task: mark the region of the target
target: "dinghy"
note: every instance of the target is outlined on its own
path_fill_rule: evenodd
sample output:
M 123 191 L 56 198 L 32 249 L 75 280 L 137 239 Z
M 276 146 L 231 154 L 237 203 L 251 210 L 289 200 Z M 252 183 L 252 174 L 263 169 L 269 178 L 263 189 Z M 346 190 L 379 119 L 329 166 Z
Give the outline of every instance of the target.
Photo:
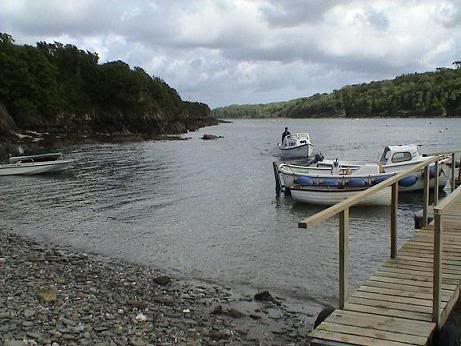
M 0 165 L 0 176 L 13 175 L 30 175 L 44 173 L 56 173 L 67 169 L 74 163 L 74 159 L 64 159 L 62 153 L 51 153 L 47 154 L 24 156 L 9 157 L 9 163 L 3 164 Z

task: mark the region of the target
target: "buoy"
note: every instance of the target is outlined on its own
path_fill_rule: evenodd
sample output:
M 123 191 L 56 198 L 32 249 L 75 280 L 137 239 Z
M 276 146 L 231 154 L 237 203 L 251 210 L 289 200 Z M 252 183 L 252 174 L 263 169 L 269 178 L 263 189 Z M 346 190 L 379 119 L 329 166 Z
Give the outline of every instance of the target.
M 299 176 L 295 178 L 295 183 L 301 185 L 312 185 L 314 184 L 314 180 L 310 177 L 306 176 Z
M 328 186 L 339 186 L 340 182 L 339 180 L 335 179 L 324 179 L 320 181 L 319 185 Z
M 389 177 L 387 176 L 380 176 L 382 177 L 378 177 L 374 179 L 373 184 L 376 185 L 384 181 Z
M 367 183 L 367 181 L 365 179 L 361 178 L 350 178 L 347 183 L 347 186 L 356 187 L 362 187 L 366 185 Z
M 409 176 L 402 178 L 399 182 L 399 186 L 407 187 L 411 186 L 415 184 L 417 180 L 417 177 L 415 176 Z

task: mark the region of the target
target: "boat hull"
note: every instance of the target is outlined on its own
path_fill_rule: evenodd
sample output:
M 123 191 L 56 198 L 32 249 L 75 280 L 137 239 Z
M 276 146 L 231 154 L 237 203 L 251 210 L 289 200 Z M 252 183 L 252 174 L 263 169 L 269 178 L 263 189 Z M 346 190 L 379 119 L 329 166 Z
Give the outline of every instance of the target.
M 309 157 L 313 155 L 313 145 L 309 143 L 301 145 L 292 147 L 285 148 L 279 145 L 279 149 L 280 151 L 281 157 L 285 159 L 300 158 L 305 158 Z
M 309 204 L 324 205 L 333 205 L 353 196 L 366 189 L 357 189 L 319 188 L 296 185 L 290 187 L 292 199 L 296 201 Z M 391 188 L 386 188 L 384 189 L 372 194 L 360 201 L 357 205 L 382 206 L 391 204 Z
M 15 175 L 30 175 L 46 173 L 54 173 L 63 171 L 69 168 L 73 164 L 74 160 L 57 160 L 49 162 L 23 163 L 8 164 L 0 165 L 0 176 Z

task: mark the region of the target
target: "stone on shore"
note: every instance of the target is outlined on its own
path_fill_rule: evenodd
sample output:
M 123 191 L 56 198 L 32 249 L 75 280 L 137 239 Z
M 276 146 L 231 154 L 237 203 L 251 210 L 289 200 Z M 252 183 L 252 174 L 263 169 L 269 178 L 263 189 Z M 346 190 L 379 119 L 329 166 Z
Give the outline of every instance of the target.
M 77 253 L 45 243 L 39 243 L 27 238 L 0 230 L 1 257 L 6 259 L 6 264 L 0 267 L 0 346 L 46 345 L 50 346 L 69 345 L 185 345 L 236 344 L 241 345 L 264 344 L 291 345 L 304 343 L 307 330 L 305 316 L 292 313 L 282 306 L 271 305 L 270 309 L 264 310 L 259 302 L 234 296 L 229 288 L 196 280 L 182 280 L 167 276 L 158 269 L 132 264 L 101 256 Z M 263 294 L 262 298 L 276 300 L 271 295 Z M 257 308 L 261 308 L 260 313 L 255 315 Z M 284 331 L 279 334 L 274 331 Z

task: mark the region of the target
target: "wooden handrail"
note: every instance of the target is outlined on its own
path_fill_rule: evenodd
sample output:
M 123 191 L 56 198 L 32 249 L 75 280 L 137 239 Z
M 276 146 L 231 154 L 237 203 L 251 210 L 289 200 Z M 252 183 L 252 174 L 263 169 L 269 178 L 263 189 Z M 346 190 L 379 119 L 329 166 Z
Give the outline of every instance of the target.
M 445 155 L 452 154 L 461 153 L 461 150 L 450 150 L 448 151 L 441 152 L 429 153 L 423 153 L 424 156 L 430 156 L 441 155 Z
M 454 201 L 461 197 L 461 184 L 458 188 L 448 196 L 442 200 L 439 204 L 434 207 L 434 213 L 436 213 L 443 214 L 450 206 Z
M 329 218 L 356 204 L 366 197 L 373 193 L 377 192 L 396 183 L 409 174 L 422 169 L 432 163 L 441 160 L 442 158 L 438 156 L 429 158 L 414 166 L 389 178 L 378 184 L 365 190 L 360 192 L 353 196 L 322 211 L 307 218 L 298 223 L 298 228 L 307 228 L 307 224 L 312 224 L 320 222 Z

